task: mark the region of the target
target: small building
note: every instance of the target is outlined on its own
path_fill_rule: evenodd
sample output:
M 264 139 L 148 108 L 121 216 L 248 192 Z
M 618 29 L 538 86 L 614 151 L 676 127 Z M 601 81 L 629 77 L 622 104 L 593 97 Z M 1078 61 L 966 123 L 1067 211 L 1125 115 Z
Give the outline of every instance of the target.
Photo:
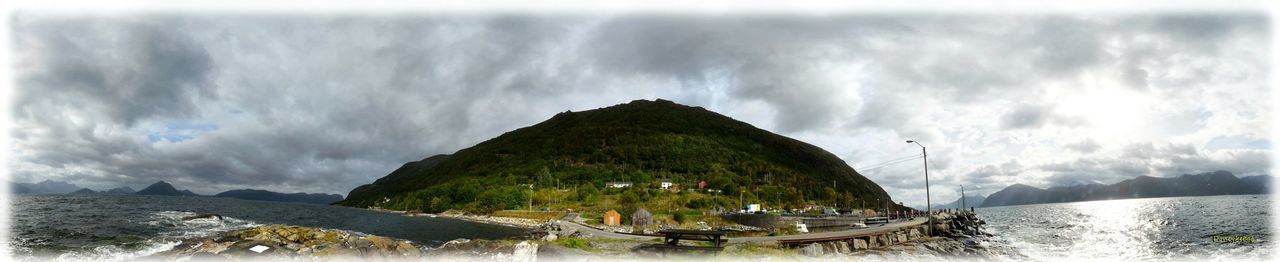
M 620 225 L 620 221 L 621 215 L 615 210 L 609 210 L 602 217 L 604 225 L 611 225 L 613 226 Z
M 629 182 L 608 182 L 605 184 L 606 188 L 622 188 L 629 187 L 633 184 Z
M 656 181 L 659 185 L 660 188 L 665 190 L 670 189 L 674 184 L 672 180 L 670 179 L 657 179 Z
M 652 214 L 644 208 L 640 208 L 632 214 L 632 226 L 646 226 L 652 222 Z
M 762 211 L 761 206 L 760 204 L 749 204 L 744 207 L 744 210 L 749 213 L 753 212 Z
M 706 185 L 706 181 L 700 181 L 697 186 L 697 189 L 701 190 L 706 188 L 707 183 Z

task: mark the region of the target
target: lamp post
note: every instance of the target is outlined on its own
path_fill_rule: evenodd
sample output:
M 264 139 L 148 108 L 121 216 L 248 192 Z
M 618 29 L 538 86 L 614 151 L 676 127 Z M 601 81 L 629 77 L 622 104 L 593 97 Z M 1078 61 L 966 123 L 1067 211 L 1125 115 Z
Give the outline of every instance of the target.
M 928 221 L 926 229 L 926 236 L 931 236 L 932 222 L 931 206 L 931 202 L 929 190 L 929 184 L 927 163 L 927 150 L 925 146 L 916 141 L 912 140 L 907 140 L 906 143 L 910 143 L 918 145 L 922 148 L 922 155 L 924 160 L 924 164 L 926 184 L 926 205 L 927 211 Z

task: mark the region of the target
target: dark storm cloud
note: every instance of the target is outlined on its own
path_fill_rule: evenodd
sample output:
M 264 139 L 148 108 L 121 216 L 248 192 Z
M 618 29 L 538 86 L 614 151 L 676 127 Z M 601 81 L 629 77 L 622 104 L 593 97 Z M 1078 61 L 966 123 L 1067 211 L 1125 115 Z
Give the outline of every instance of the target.
M 127 125 L 132 125 L 139 119 L 157 116 L 185 116 L 195 112 L 194 100 L 213 98 L 215 85 L 208 81 L 215 67 L 201 45 L 181 33 L 181 25 L 157 25 L 145 23 L 129 23 L 125 26 L 110 28 L 82 26 L 86 21 L 72 21 L 64 23 L 18 26 L 16 48 L 31 52 L 26 54 L 43 63 L 19 79 L 19 86 L 41 86 L 40 90 L 24 89 L 18 101 L 54 104 L 50 106 L 88 107 Z M 43 111 L 18 111 L 26 117 L 42 117 Z M 22 19 L 17 24 L 27 24 Z

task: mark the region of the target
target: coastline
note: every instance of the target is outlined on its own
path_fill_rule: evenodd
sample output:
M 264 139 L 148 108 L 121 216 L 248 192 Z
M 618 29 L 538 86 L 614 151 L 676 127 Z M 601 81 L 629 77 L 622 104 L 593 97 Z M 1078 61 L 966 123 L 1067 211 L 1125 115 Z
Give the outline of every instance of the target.
M 366 208 L 366 209 L 375 211 L 400 214 L 411 217 L 423 217 L 444 218 L 460 220 L 471 222 L 502 226 L 532 230 L 536 229 L 547 223 L 547 221 L 535 219 L 500 217 L 484 215 L 471 215 L 456 211 L 448 211 L 434 214 L 430 213 L 418 213 L 403 211 L 372 208 Z
M 513 258 L 535 259 L 541 257 L 548 259 L 588 260 L 614 258 L 625 258 L 645 260 L 665 260 L 673 258 L 727 260 L 757 257 L 767 257 L 791 259 L 868 258 L 893 259 L 921 255 L 938 258 L 990 258 L 1006 256 L 1017 251 L 990 247 L 989 234 L 962 235 L 969 229 L 976 229 L 976 221 L 955 221 L 954 227 L 940 226 L 945 236 L 923 238 L 869 247 L 856 245 L 851 241 L 823 241 L 802 245 L 784 245 L 775 240 L 757 240 L 726 243 L 722 252 L 698 253 L 669 252 L 653 239 L 618 239 L 561 229 L 546 220 L 475 215 L 452 212 L 431 214 L 378 210 L 410 216 L 440 217 L 531 230 L 528 237 L 509 239 L 455 239 L 437 247 L 431 247 L 410 241 L 343 230 L 313 228 L 290 225 L 267 225 L 232 231 L 210 237 L 188 239 L 170 250 L 156 254 L 150 257 L 170 260 L 223 258 L 236 259 L 266 258 L 271 259 L 355 259 L 414 260 L 426 258 L 446 258 L 468 260 L 501 260 Z

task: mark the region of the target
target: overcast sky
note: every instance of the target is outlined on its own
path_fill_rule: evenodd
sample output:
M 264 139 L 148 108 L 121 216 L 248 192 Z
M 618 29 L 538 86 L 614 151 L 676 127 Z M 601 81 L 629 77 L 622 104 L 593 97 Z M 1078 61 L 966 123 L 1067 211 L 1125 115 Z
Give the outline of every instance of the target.
M 14 67 L 12 182 L 60 180 L 99 190 L 123 185 L 138 189 L 160 179 L 205 195 L 238 188 L 347 194 L 350 189 L 383 176 L 404 163 L 468 147 L 508 131 L 545 120 L 557 112 L 586 110 L 642 99 L 662 98 L 705 108 L 826 149 L 857 168 L 919 153 L 920 148 L 903 141 L 915 138 L 928 147 L 934 200 L 954 200 L 959 185 L 985 195 L 1017 182 L 1040 187 L 1094 182 L 1111 183 L 1141 175 L 1160 177 L 1225 169 L 1242 176 L 1268 173 L 1270 153 L 1269 20 L 1262 14 L 1006 15 L 687 15 L 545 16 L 411 15 L 49 15 L 18 13 L 12 19 Z M 860 172 L 909 205 L 922 205 L 925 198 L 920 160 Z

